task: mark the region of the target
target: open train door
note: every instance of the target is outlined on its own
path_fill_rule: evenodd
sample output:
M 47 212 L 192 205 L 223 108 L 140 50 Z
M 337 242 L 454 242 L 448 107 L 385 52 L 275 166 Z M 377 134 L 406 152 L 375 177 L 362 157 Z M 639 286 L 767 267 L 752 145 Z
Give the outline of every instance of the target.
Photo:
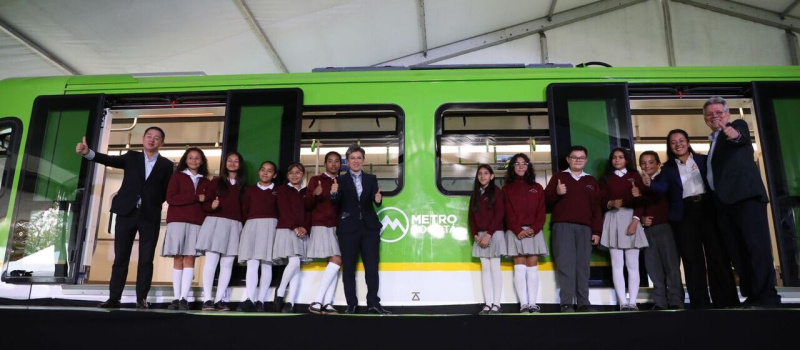
M 757 120 L 761 137 L 769 193 L 782 277 L 785 286 L 800 286 L 800 273 L 798 269 L 799 253 L 798 240 L 800 236 L 797 229 L 800 225 L 800 185 L 800 139 L 797 134 L 800 127 L 800 82 L 754 82 L 752 88 Z
M 609 153 L 613 148 L 622 147 L 632 149 L 632 132 L 628 90 L 628 83 L 555 83 L 547 86 L 547 96 L 549 120 L 551 128 L 552 164 L 558 168 L 552 171 L 563 171 L 569 167 L 566 161 L 571 145 L 583 145 L 589 152 L 585 172 L 599 179 L 604 169 Z M 610 259 L 608 253 L 594 248 L 591 259 L 592 266 L 590 280 L 590 285 L 596 286 L 600 285 L 611 286 Z M 643 277 L 642 282 L 647 284 L 647 279 Z
M 94 95 L 64 96 L 40 96 L 35 101 L 27 133 L 20 178 L 16 192 L 2 279 L 6 283 L 76 283 L 78 279 L 82 247 L 87 230 L 88 196 L 84 193 L 92 186 L 93 162 L 85 161 L 75 151 L 75 146 L 85 135 L 90 148 L 95 149 L 103 119 L 104 94 Z
M 237 151 L 243 156 L 247 186 L 255 184 L 258 180 L 258 171 L 262 162 L 268 160 L 275 162 L 278 168 L 277 184 L 282 184 L 285 167 L 300 160 L 300 137 L 303 99 L 303 90 L 295 88 L 283 89 L 234 90 L 228 91 L 221 163 L 224 167 L 226 153 Z M 242 285 L 244 280 L 244 268 L 237 266 L 234 270 L 230 285 Z M 279 281 L 281 274 L 277 269 L 272 276 Z

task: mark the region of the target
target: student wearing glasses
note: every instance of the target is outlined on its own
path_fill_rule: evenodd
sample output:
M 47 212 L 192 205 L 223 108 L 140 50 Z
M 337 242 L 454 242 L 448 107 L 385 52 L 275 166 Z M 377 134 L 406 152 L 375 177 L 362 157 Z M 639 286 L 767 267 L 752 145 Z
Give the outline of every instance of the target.
M 569 168 L 552 176 L 545 190 L 545 199 L 552 207 L 551 219 L 552 225 L 552 243 L 553 253 L 557 268 L 557 280 L 560 287 L 560 312 L 574 312 L 573 301 L 577 302 L 577 312 L 591 312 L 598 311 L 590 304 L 589 297 L 590 257 L 593 245 L 597 245 L 600 240 L 602 221 L 600 201 L 602 192 L 596 179 L 583 171 L 587 162 L 588 152 L 584 146 L 571 146 L 569 154 L 566 158 Z

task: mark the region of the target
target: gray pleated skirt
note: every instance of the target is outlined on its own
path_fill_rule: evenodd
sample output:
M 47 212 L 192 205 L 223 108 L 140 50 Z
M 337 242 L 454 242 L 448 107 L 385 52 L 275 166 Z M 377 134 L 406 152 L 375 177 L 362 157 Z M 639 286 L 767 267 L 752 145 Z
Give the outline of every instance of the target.
M 308 240 L 308 234 L 303 238 L 298 237 L 291 229 L 277 229 L 276 236 L 273 247 L 273 263 L 280 265 L 288 263 L 288 258 L 296 256 L 300 257 L 301 261 L 307 261 L 306 254 L 306 248 Z
M 523 239 L 519 239 L 511 230 L 507 230 L 505 235 L 507 242 L 507 256 L 511 257 L 523 255 L 539 255 L 541 256 L 548 255 L 547 245 L 542 231 L 541 231 L 532 237 L 527 237 Z M 527 227 L 523 227 L 523 229 L 527 229 Z
M 201 256 L 203 253 L 196 250 L 196 244 L 200 227 L 199 225 L 182 222 L 169 222 L 167 227 L 162 248 L 161 257 L 188 256 Z
M 265 262 L 272 262 L 273 258 L 273 247 L 276 235 L 277 218 L 261 218 L 247 220 L 242 231 L 239 242 L 238 257 L 239 262 L 244 262 L 256 259 Z
M 497 230 L 491 237 L 489 246 L 484 248 L 478 245 L 477 240 L 473 245 L 472 252 L 472 256 L 478 258 L 498 258 L 507 255 L 506 239 L 502 230 Z M 484 237 L 487 233 L 487 231 L 481 231 L 477 233 L 479 239 Z
M 638 224 L 635 235 L 627 235 L 627 229 L 630 224 L 633 217 L 633 209 L 627 208 L 611 209 L 605 214 L 603 222 L 603 229 L 600 241 L 601 247 L 619 249 L 640 249 L 648 246 L 647 239 L 642 226 Z
M 306 255 L 308 259 L 328 258 L 334 256 L 340 256 L 341 252 L 339 247 L 338 238 L 336 234 L 336 227 L 312 226 L 309 237 L 306 251 Z
M 196 249 L 203 252 L 207 251 L 219 253 L 224 256 L 234 256 L 238 255 L 239 238 L 242 227 L 241 221 L 225 218 L 209 216 L 205 220 L 200 229 L 197 241 Z

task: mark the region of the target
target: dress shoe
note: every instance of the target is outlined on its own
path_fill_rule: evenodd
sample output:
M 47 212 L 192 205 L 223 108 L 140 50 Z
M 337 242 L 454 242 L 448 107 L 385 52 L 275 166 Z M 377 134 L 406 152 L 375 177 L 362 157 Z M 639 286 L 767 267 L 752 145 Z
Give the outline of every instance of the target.
M 575 312 L 575 311 L 572 305 L 562 305 L 560 308 L 560 312 L 563 313 L 570 313 Z
M 598 312 L 598 310 L 591 305 L 582 305 L 584 306 L 579 306 L 577 310 L 579 312 Z
M 167 309 L 170 310 L 178 310 L 179 308 L 179 301 L 178 299 L 174 299 L 168 306 Z
M 658 305 L 654 305 L 651 309 L 651 311 L 658 311 L 665 310 L 665 308 Z
M 279 296 L 276 296 L 273 303 L 274 309 L 274 311 L 279 313 L 283 311 L 282 310 L 284 306 L 284 298 Z
M 393 314 L 389 311 L 385 309 L 379 304 L 367 308 L 368 313 L 372 314 L 385 315 L 390 315 Z
M 346 310 L 345 313 L 346 314 L 357 314 L 357 305 L 348 305 Z
M 150 309 L 151 306 L 150 303 L 148 303 L 146 299 L 139 299 L 141 300 L 137 300 L 136 308 L 137 310 Z
M 108 299 L 108 300 L 97 305 L 98 308 L 105 308 L 107 309 L 118 308 L 122 307 L 119 300 L 112 299 Z

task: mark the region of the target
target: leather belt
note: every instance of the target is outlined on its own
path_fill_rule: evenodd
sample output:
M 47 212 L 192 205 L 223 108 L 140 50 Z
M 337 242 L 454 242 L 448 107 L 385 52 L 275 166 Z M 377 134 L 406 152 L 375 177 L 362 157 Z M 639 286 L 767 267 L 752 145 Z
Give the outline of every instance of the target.
M 701 202 L 704 198 L 704 194 L 700 194 L 698 195 L 689 196 L 682 199 L 685 202 Z

